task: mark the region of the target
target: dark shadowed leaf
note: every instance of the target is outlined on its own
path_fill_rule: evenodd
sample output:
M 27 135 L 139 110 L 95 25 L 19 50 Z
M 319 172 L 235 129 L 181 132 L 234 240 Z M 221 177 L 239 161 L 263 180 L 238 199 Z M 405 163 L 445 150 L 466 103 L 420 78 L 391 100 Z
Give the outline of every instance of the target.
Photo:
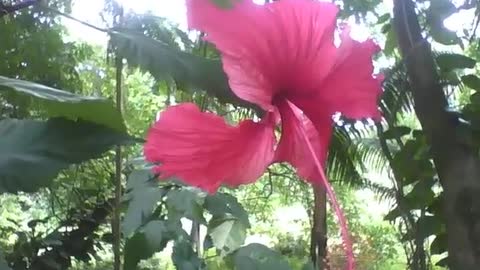
M 433 241 L 430 246 L 430 250 L 432 254 L 441 254 L 447 251 L 447 237 L 446 233 L 441 233 L 443 234 L 438 234 Z
M 244 243 L 246 238 L 246 233 L 247 227 L 239 219 L 233 218 L 213 217 L 210 221 L 208 225 L 208 233 L 212 240 L 214 246 L 218 249 L 224 254 L 230 253 L 241 247 Z
M 394 127 L 393 127 L 384 132 L 384 138 L 387 139 L 393 139 L 400 138 L 408 134 L 412 131 L 411 128 L 404 126 L 396 126 Z
M 166 193 L 166 191 L 158 186 L 158 182 L 154 178 L 149 168 L 133 171 L 129 176 L 127 182 L 127 193 L 124 199 L 128 200 L 128 206 L 122 224 L 122 230 L 125 237 L 129 237 L 133 233 L 141 226 L 150 219 L 158 203 Z
M 133 139 L 126 134 L 109 128 L 85 121 L 73 121 L 57 118 L 47 121 L 25 120 L 18 120 L 8 119 L 0 121 L 0 192 L 15 192 L 20 191 L 33 192 L 49 184 L 52 179 L 63 169 L 67 168 L 71 164 L 75 164 L 99 157 L 113 146 L 131 143 Z
M 479 91 L 480 91 L 480 79 L 478 76 L 470 74 L 471 75 L 466 75 L 461 77 L 462 82 L 468 87 L 474 90 Z
M 442 54 L 438 55 L 436 59 L 439 66 L 442 71 L 447 72 L 456 69 L 460 69 L 471 68 L 475 67 L 476 63 L 477 62 L 473 59 L 469 57 L 459 54 L 447 53 L 449 54 Z
M 22 95 L 31 97 L 38 109 L 46 113 L 50 117 L 61 117 L 73 120 L 79 119 L 103 125 L 119 131 L 125 131 L 126 127 L 121 116 L 114 107 L 112 102 L 106 99 L 98 97 L 90 97 L 78 95 L 65 91 L 56 89 L 32 82 L 8 78 L 0 76 L 0 90 L 10 90 Z
M 236 270 L 291 270 L 290 266 L 284 258 L 278 253 L 261 244 L 251 244 L 237 250 L 233 255 L 233 263 Z
M 172 256 L 172 260 L 177 270 L 196 270 L 201 269 L 201 265 L 202 265 L 201 261 L 195 253 L 192 248 L 192 244 L 186 235 L 182 235 L 175 242 L 173 249 Z
M 126 241 L 125 248 L 125 253 L 124 257 L 125 269 L 136 269 L 139 262 L 144 259 L 150 258 L 154 253 L 162 251 L 166 246 L 169 241 L 175 239 L 178 230 L 180 225 L 176 223 L 172 223 L 164 221 L 154 220 L 148 223 L 134 235 Z

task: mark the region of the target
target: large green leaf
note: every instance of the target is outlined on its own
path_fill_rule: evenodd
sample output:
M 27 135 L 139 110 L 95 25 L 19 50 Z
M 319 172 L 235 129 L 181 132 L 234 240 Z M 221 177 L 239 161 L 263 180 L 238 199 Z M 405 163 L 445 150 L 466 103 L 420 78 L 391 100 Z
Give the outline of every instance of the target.
M 278 253 L 261 244 L 251 244 L 237 250 L 233 255 L 233 263 L 236 270 L 291 270 L 290 266 L 284 258 Z
M 141 260 L 150 258 L 154 253 L 162 251 L 166 246 L 169 241 L 175 239 L 180 225 L 166 221 L 153 220 L 148 223 L 138 232 L 133 236 L 127 240 L 125 245 L 124 264 L 124 269 L 137 269 L 137 265 Z
M 183 84 L 188 85 L 190 89 L 206 91 L 211 96 L 217 97 L 221 101 L 248 107 L 253 107 L 252 105 L 240 99 L 233 93 L 229 87 L 226 75 L 223 71 L 221 61 L 208 59 L 185 52 L 183 52 L 164 43 L 134 32 L 130 30 L 117 30 L 111 34 L 111 43 L 118 49 L 120 54 L 125 57 L 130 65 L 135 66 L 149 72 L 158 79 L 168 76 Z
M 179 190 L 173 190 L 168 193 L 167 197 L 166 204 L 168 208 L 168 215 L 169 219 L 174 220 L 178 220 L 184 217 L 188 218 L 191 220 L 199 222 L 205 225 L 206 221 L 203 215 L 203 206 L 205 197 L 203 193 L 196 189 L 188 187 L 184 187 Z
M 221 193 L 217 193 L 214 195 L 210 195 L 205 198 L 205 208 L 214 216 L 219 217 L 224 216 L 237 218 L 241 222 L 247 227 L 250 227 L 249 217 L 247 212 L 234 196 L 229 194 Z
M 74 121 L 58 118 L 47 121 L 25 120 L 18 120 L 8 119 L 0 121 L 0 192 L 15 192 L 20 191 L 33 192 L 49 184 L 52 179 L 63 169 L 67 168 L 70 164 L 74 164 L 98 157 L 113 146 L 131 143 L 132 139 L 127 134 L 96 124 L 84 121 Z
M 447 72 L 456 69 L 460 69 L 471 68 L 475 67 L 476 63 L 477 62 L 473 59 L 464 55 L 451 53 L 445 53 L 447 54 L 442 54 L 438 55 L 436 59 L 439 66 L 441 70 Z
M 75 120 L 79 119 L 103 125 L 119 131 L 125 131 L 126 127 L 121 116 L 114 107 L 112 102 L 106 99 L 97 97 L 90 97 L 78 95 L 68 92 L 32 82 L 15 79 L 0 76 L 0 90 L 9 90 L 25 96 L 31 97 L 38 109 L 44 112 L 50 117 L 63 117 L 71 120 Z
M 239 219 L 233 218 L 213 217 L 210 221 L 208 227 L 208 233 L 212 240 L 214 246 L 218 249 L 223 253 L 229 253 L 234 251 L 239 248 L 244 244 L 246 237 L 246 232 L 247 228 L 245 224 L 240 221 Z
M 127 182 L 127 193 L 125 197 L 129 202 L 122 224 L 122 230 L 125 237 L 128 237 L 149 220 L 158 203 L 167 192 L 163 189 L 159 188 L 157 180 L 153 176 L 149 168 L 134 170 L 129 176 Z

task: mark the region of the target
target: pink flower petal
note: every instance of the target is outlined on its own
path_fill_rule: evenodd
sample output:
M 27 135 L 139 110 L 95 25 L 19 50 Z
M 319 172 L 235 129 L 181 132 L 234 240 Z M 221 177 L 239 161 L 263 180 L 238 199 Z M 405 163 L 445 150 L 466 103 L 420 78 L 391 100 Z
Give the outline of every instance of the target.
M 337 10 L 336 6 L 330 3 L 311 0 L 284 0 L 260 6 L 254 4 L 249 0 L 233 1 L 234 9 L 222 9 L 215 6 L 211 0 L 187 0 L 187 8 L 190 27 L 206 32 L 208 40 L 215 44 L 222 55 L 224 69 L 228 76 L 230 85 L 236 95 L 243 99 L 257 104 L 266 110 L 272 110 L 271 102 L 274 96 L 280 93 L 287 95 L 297 92 L 309 92 L 317 90 L 313 87 L 318 85 L 329 72 L 335 60 L 335 47 L 333 41 Z
M 310 98 L 312 102 L 319 102 L 326 105 L 330 109 L 331 113 L 340 112 L 347 117 L 355 119 L 366 118 L 372 118 L 377 119 L 381 118 L 378 103 L 382 90 L 381 85 L 383 78 L 382 76 L 373 76 L 374 70 L 372 59 L 373 55 L 379 51 L 379 47 L 371 40 L 360 42 L 353 40 L 349 35 L 350 31 L 347 27 L 341 34 L 342 42 L 337 52 L 337 59 L 334 67 L 330 75 L 326 78 L 321 87 L 322 89 L 315 98 Z
M 214 192 L 223 184 L 234 187 L 243 184 L 254 182 L 261 176 L 268 165 L 272 162 L 275 139 L 272 123 L 267 119 L 259 123 L 248 120 L 242 122 L 236 127 L 228 125 L 221 117 L 214 114 L 201 112 L 195 104 L 186 103 L 170 107 L 163 112 L 158 120 L 148 132 L 147 139 L 144 150 L 147 161 L 161 164 L 153 169 L 162 179 L 174 176 L 191 185 L 202 188 L 210 192 Z
M 304 129 L 308 137 L 311 144 L 316 151 L 316 155 L 323 166 L 325 165 L 332 131 L 332 121 L 328 114 L 323 114 L 324 120 L 321 126 L 319 121 L 320 134 L 310 120 L 296 107 L 291 103 L 287 101 L 283 101 L 278 104 L 282 119 L 282 136 L 276 151 L 275 162 L 288 162 L 296 168 L 299 176 L 312 183 L 317 184 L 322 184 L 318 170 L 305 141 L 302 131 Z

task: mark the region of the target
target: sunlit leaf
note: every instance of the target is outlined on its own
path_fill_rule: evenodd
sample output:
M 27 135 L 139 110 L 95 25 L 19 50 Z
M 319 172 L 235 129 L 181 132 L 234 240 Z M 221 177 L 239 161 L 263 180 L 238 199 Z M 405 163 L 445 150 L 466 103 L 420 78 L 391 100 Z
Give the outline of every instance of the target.
M 213 241 L 213 245 L 224 253 L 229 253 L 237 249 L 243 245 L 246 238 L 246 233 L 247 227 L 239 220 L 235 218 L 229 218 L 215 217 L 211 219 L 208 225 L 208 233 Z

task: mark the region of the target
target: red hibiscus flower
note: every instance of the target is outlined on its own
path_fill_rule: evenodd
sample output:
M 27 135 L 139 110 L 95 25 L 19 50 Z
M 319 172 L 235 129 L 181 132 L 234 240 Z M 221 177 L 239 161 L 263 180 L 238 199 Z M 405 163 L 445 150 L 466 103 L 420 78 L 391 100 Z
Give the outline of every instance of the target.
M 336 46 L 334 42 L 336 23 L 337 7 L 330 3 L 311 0 L 283 0 L 259 6 L 248 0 L 234 0 L 232 9 L 223 9 L 214 5 L 212 0 L 187 0 L 189 27 L 206 32 L 206 39 L 220 51 L 224 70 L 228 77 L 231 88 L 238 97 L 261 107 L 266 113 L 261 121 L 244 120 L 236 126 L 229 125 L 221 117 L 211 113 L 200 111 L 196 105 L 188 103 L 167 108 L 149 131 L 145 148 L 146 160 L 160 164 L 154 170 L 163 178 L 175 176 L 192 185 L 213 193 L 222 185 L 234 187 L 256 181 L 272 163 L 287 162 L 296 168 L 298 175 L 313 184 L 324 186 L 339 220 L 348 256 L 348 269 L 354 269 L 353 253 L 348 234 L 346 221 L 322 169 L 326 160 L 333 123 L 332 116 L 338 112 L 351 119 L 368 118 L 380 119 L 377 103 L 381 90 L 381 78 L 373 74 L 372 55 L 378 51 L 378 47 L 371 39 L 364 42 L 354 41 L 349 35 L 348 26 L 340 30 L 340 45 Z M 277 145 L 274 131 L 280 117 L 281 137 Z

